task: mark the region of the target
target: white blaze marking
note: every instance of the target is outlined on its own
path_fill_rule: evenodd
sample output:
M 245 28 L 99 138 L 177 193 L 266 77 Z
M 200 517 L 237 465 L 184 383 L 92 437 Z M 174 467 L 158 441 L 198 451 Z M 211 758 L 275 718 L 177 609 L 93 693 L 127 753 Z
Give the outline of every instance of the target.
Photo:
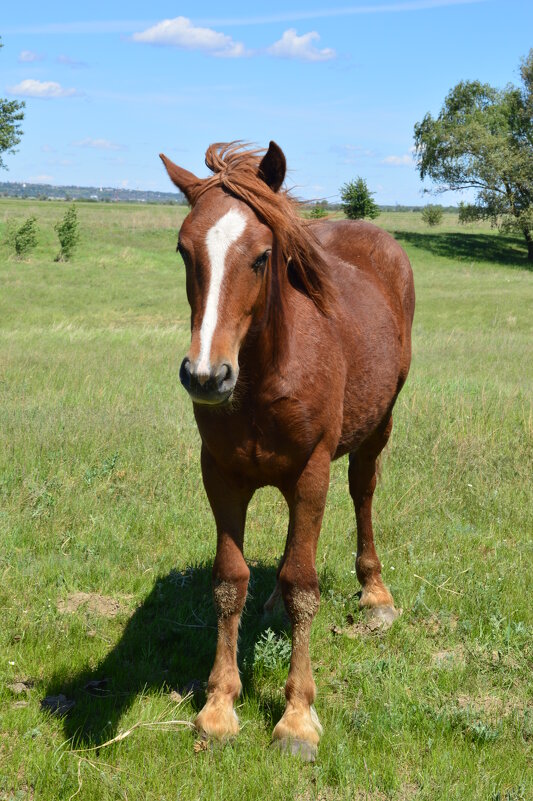
M 212 340 L 217 324 L 220 294 L 225 268 L 226 255 L 231 245 L 236 242 L 243 232 L 246 225 L 246 219 L 242 213 L 234 209 L 230 209 L 227 213 L 218 220 L 208 231 L 206 237 L 206 243 L 210 265 L 210 274 L 208 291 L 204 314 L 200 331 L 200 353 L 197 372 L 203 374 L 210 373 L 210 355 Z

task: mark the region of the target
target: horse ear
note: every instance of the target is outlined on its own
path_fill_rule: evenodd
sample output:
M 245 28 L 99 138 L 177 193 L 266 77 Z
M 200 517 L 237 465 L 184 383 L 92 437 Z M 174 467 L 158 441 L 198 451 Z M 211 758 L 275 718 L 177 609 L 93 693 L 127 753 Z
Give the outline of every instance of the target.
M 270 141 L 268 149 L 259 166 L 258 173 L 259 177 L 275 192 L 279 190 L 284 180 L 286 172 L 286 160 L 283 151 L 274 141 Z
M 175 164 L 163 154 L 160 154 L 160 157 L 172 182 L 178 187 L 190 202 L 193 188 L 199 184 L 200 180 L 194 174 Z

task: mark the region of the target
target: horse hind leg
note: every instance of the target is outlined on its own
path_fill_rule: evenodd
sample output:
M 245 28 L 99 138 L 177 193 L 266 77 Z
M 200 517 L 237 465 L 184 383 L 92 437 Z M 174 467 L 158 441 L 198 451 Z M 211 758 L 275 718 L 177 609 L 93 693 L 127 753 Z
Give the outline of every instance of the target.
M 384 424 L 349 457 L 349 488 L 355 509 L 357 532 L 356 574 L 362 587 L 362 592 L 359 604 L 361 608 L 381 608 L 386 622 L 391 622 L 396 616 L 392 595 L 381 578 L 381 564 L 375 549 L 372 522 L 372 502 L 377 480 L 377 458 L 387 443 L 392 429 L 392 416 Z

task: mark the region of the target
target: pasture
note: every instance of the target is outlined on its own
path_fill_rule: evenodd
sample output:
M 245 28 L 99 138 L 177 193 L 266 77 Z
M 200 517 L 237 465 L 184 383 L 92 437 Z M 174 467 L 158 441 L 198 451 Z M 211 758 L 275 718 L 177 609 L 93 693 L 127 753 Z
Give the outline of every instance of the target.
M 346 459 L 334 464 L 317 561 L 323 600 L 312 630 L 311 651 L 318 693 L 316 707 L 324 728 L 317 763 L 308 766 L 268 748 L 272 729 L 282 713 L 289 648 L 283 617 L 262 618 L 262 605 L 271 589 L 287 529 L 284 500 L 269 488 L 254 497 L 248 517 L 245 554 L 253 572 L 241 630 L 239 657 L 244 689 L 239 711 L 242 729 L 235 743 L 205 749 L 186 725 L 200 708 L 216 640 L 209 577 L 215 542 L 213 522 L 200 478 L 198 437 L 189 399 L 178 382 L 179 363 L 188 346 L 189 322 L 183 267 L 175 250 L 177 230 L 186 210 L 180 207 L 77 204 L 83 241 L 73 262 L 53 263 L 58 248 L 52 225 L 66 211 L 63 203 L 0 200 L 0 229 L 8 218 L 36 215 L 41 229 L 39 246 L 28 261 L 16 261 L 0 248 L 0 799 L 144 799 L 265 799 L 387 801 L 517 801 L 533 797 L 532 611 L 533 453 L 533 274 L 527 270 L 521 239 L 501 236 L 484 226 L 461 228 L 452 214 L 435 230 L 424 226 L 418 213 L 383 213 L 375 222 L 395 234 L 412 259 L 417 293 L 412 370 L 395 408 L 394 425 L 374 503 L 376 543 L 386 581 L 403 613 L 387 633 L 369 632 L 357 608 L 358 585 L 354 574 L 355 522 L 348 491 Z M 61 693 L 76 705 L 64 716 L 41 710 L 41 700 Z

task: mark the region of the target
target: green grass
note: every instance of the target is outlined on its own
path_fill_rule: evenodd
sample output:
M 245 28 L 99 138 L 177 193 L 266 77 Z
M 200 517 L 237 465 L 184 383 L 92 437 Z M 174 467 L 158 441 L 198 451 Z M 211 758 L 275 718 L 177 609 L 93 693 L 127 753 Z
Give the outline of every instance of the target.
M 243 730 L 234 745 L 195 753 L 193 735 L 183 727 L 137 727 L 127 738 L 93 751 L 73 752 L 99 745 L 137 723 L 192 718 L 200 705 L 214 650 L 215 620 L 210 597 L 210 566 L 214 553 L 213 523 L 199 475 L 199 441 L 190 404 L 178 381 L 179 364 L 189 342 L 183 270 L 174 251 L 183 208 L 78 204 L 83 242 L 73 263 L 57 263 L 53 223 L 64 214 L 65 204 L 0 201 L 0 222 L 36 213 L 41 230 L 38 249 L 27 262 L 15 260 L 0 246 L 0 799 L 204 799 L 392 800 L 515 801 L 532 798 L 532 591 L 533 275 L 527 270 L 522 243 L 484 227 L 460 228 L 452 214 L 436 229 L 427 229 L 415 213 L 384 213 L 376 222 L 395 233 L 413 261 L 417 293 L 412 373 L 395 409 L 395 425 L 375 503 L 376 538 L 386 580 L 404 614 L 384 636 L 359 636 L 354 558 L 355 528 L 344 459 L 334 465 L 318 556 L 322 600 L 310 643 L 318 691 L 317 710 L 325 729 L 316 765 L 303 765 L 268 748 L 272 729 L 282 711 L 287 652 L 282 620 L 264 621 L 259 611 L 273 584 L 287 524 L 282 497 L 268 488 L 254 497 L 247 527 L 246 552 L 253 575 L 239 643 L 244 692 L 239 712 Z M 62 692 L 77 704 L 63 720 L 40 710 L 40 699 Z M 193 696 L 178 708 L 170 691 L 193 686 Z M 89 681 L 108 679 L 100 689 L 84 690 Z

